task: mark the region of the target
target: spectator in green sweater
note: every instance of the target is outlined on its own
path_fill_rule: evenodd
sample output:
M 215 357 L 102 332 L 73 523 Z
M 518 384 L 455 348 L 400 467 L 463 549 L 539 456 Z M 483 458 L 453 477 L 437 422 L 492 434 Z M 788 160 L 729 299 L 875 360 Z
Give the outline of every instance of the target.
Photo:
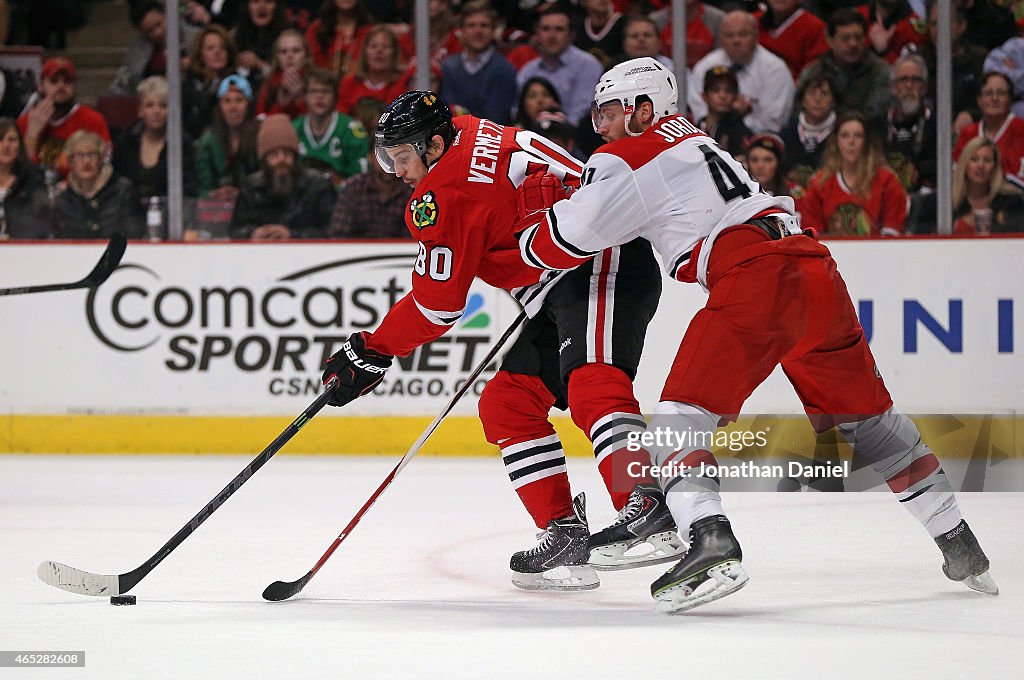
M 307 114 L 300 116 L 292 122 L 299 139 L 300 155 L 306 167 L 328 173 L 336 187 L 344 179 L 366 171 L 369 141 L 366 129 L 358 120 L 335 110 L 339 81 L 336 75 L 324 69 L 312 69 L 306 79 L 305 94 Z
M 213 123 L 199 139 L 196 150 L 197 174 L 200 196 L 228 201 L 237 198 L 238 189 L 245 177 L 259 169 L 259 161 L 256 153 L 257 137 L 259 125 L 255 118 L 252 90 L 244 76 L 230 75 L 222 81 L 218 90 L 218 103 L 214 113 Z

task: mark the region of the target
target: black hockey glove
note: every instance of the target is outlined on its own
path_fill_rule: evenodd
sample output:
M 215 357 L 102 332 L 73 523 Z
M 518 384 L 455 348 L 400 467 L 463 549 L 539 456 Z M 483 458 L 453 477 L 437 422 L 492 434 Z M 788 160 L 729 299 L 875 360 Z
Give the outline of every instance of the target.
M 359 397 L 371 392 L 383 379 L 385 373 L 392 363 L 393 357 L 365 348 L 364 333 L 353 333 L 342 346 L 327 362 L 321 381 L 325 384 L 334 376 L 338 377 L 339 383 L 329 404 L 333 406 L 343 406 Z

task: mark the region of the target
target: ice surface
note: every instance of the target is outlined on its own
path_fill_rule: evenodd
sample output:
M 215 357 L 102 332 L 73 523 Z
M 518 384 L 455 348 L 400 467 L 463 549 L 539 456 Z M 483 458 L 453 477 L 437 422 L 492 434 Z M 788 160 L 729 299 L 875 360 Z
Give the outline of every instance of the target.
M 945 580 L 935 544 L 889 494 L 739 493 L 725 497 L 752 582 L 740 593 L 682 616 L 656 614 L 648 589 L 659 567 L 601 574 L 602 586 L 593 592 L 529 593 L 512 588 L 507 573 L 509 555 L 534 543 L 534 528 L 511 488 L 499 459 L 417 459 L 407 468 L 297 600 L 267 604 L 259 595 L 271 581 L 297 579 L 314 563 L 396 461 L 389 458 L 275 458 L 136 588 L 136 607 L 112 607 L 107 598 L 76 596 L 45 585 L 35 577 L 39 562 L 51 559 L 99 573 L 125 572 L 141 564 L 246 464 L 248 457 L 0 456 L 0 648 L 8 650 L 86 650 L 86 668 L 53 670 L 0 669 L 0 678 L 449 678 L 582 679 L 607 678 L 847 678 L 1008 679 L 1021 677 L 1024 655 L 1024 537 L 1019 527 L 1024 493 L 962 494 L 960 504 L 992 561 L 1001 596 L 987 597 Z M 571 459 L 568 467 L 576 489 L 588 491 L 592 526 L 604 525 L 614 514 L 591 461 Z

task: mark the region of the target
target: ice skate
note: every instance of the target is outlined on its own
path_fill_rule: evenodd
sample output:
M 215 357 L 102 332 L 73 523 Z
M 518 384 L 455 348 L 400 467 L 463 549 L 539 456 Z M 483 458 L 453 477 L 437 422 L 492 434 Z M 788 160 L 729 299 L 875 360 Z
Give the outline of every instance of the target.
M 964 519 L 955 528 L 935 539 L 944 557 L 943 572 L 951 580 L 960 582 L 974 590 L 992 595 L 998 595 L 998 587 L 989 572 L 989 561 L 979 544 L 975 536 Z
M 601 585 L 597 574 L 587 562 L 589 531 L 586 518 L 584 494 L 580 493 L 573 501 L 574 514 L 549 522 L 547 529 L 539 536 L 540 542 L 532 549 L 515 553 L 510 560 L 513 585 L 528 590 L 592 590 Z
M 656 485 L 639 485 L 634 488 L 615 521 L 608 527 L 590 536 L 589 545 L 589 564 L 598 570 L 618 570 L 640 567 L 672 561 L 680 558 L 685 551 L 685 545 L 678 535 L 676 525 L 665 503 L 664 495 Z
M 742 588 L 750 580 L 741 565 L 742 551 L 732 532 L 729 521 L 725 516 L 717 515 L 695 521 L 690 528 L 690 545 L 685 557 L 675 566 L 651 584 L 651 592 L 659 612 L 679 613 L 724 597 Z

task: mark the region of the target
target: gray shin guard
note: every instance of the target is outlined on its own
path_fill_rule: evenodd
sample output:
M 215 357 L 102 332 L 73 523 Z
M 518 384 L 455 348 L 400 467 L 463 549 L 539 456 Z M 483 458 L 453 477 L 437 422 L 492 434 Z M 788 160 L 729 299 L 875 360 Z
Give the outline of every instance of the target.
M 854 454 L 866 460 L 886 481 L 897 498 L 926 529 L 932 537 L 941 535 L 959 524 L 962 518 L 949 481 L 932 451 L 923 443 L 916 425 L 893 407 L 881 414 L 860 422 L 840 425 L 838 429 L 853 448 Z

